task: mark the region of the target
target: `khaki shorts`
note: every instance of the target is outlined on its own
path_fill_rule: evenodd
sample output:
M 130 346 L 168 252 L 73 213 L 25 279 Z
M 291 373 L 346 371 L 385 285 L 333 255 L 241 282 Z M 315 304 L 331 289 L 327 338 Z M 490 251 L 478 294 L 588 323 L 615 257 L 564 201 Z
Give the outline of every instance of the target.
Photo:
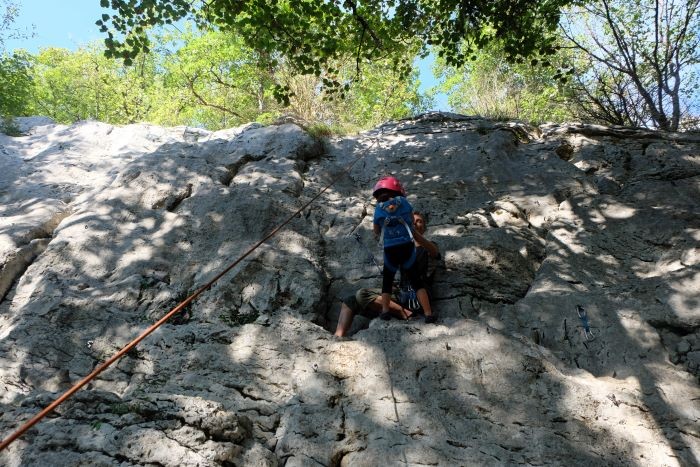
M 349 295 L 341 300 L 346 305 L 352 310 L 354 314 L 358 314 L 369 319 L 373 319 L 379 316 L 380 312 L 368 308 L 368 305 L 381 296 L 381 288 L 361 288 L 353 295 Z M 398 303 L 399 299 L 397 294 L 394 291 L 391 295 L 391 300 Z

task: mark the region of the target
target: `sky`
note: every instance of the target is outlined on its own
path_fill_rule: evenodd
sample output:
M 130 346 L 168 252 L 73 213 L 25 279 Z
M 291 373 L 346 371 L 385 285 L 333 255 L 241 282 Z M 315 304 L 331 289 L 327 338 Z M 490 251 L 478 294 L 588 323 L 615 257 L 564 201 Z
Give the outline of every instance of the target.
M 41 48 L 50 47 L 59 47 L 73 50 L 92 41 L 104 39 L 104 35 L 100 33 L 95 23 L 103 13 L 111 13 L 113 10 L 100 8 L 100 0 L 17 0 L 20 5 L 19 14 L 15 21 L 13 26 L 25 31 L 34 31 L 34 36 L 23 40 L 6 40 L 6 46 L 9 51 L 22 48 L 32 53 L 37 53 Z M 433 61 L 432 56 L 418 62 L 420 73 L 420 90 L 424 91 L 436 85 L 436 81 L 432 75 L 431 68 Z M 437 96 L 433 110 L 448 110 L 446 95 L 442 94 Z
M 6 45 L 9 51 L 18 48 L 23 48 L 35 54 L 41 47 L 60 47 L 74 50 L 79 46 L 95 40 L 99 40 L 104 38 L 95 24 L 102 14 L 111 10 L 100 8 L 100 0 L 19 0 L 19 14 L 15 21 L 13 26 L 22 30 L 30 30 L 34 27 L 34 37 L 21 40 L 7 40 Z

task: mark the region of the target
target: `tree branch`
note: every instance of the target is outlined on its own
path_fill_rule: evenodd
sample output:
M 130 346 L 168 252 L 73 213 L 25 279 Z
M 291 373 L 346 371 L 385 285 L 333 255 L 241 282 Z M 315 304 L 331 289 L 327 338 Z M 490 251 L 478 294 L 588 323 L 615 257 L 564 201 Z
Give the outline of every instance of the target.
M 239 118 L 242 118 L 242 116 L 234 111 L 222 106 L 215 104 L 209 102 L 196 91 L 195 86 L 195 82 L 198 77 L 197 74 L 191 78 L 184 74 L 188 87 L 192 93 L 195 98 L 204 106 L 214 108 L 223 112 L 227 114 L 232 115 Z

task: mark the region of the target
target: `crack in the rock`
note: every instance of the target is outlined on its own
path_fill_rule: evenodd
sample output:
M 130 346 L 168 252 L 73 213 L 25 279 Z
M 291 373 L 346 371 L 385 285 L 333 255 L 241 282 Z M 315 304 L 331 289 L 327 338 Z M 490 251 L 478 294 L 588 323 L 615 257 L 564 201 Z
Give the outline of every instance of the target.
M 480 450 L 479 451 L 480 453 L 485 455 L 489 457 L 491 457 L 495 459 L 499 462 L 502 462 L 501 459 L 493 454 Z
M 174 212 L 183 201 L 191 196 L 192 192 L 193 185 L 192 183 L 188 183 L 185 190 L 175 195 L 173 199 L 168 201 L 165 206 L 166 210 L 170 212 Z
M 226 165 L 227 173 L 221 177 L 220 182 L 226 186 L 230 186 L 233 180 L 243 166 L 251 162 L 257 162 L 262 160 L 268 155 L 265 154 L 257 156 L 246 154 L 239 158 L 236 162 Z
M 448 444 L 455 447 L 462 448 L 466 448 L 470 447 L 466 445 L 457 441 L 446 439 L 447 444 Z
M 620 400 L 618 400 L 619 403 L 626 406 L 637 409 L 644 413 L 648 413 L 649 409 L 640 405 Z
M 672 333 L 680 337 L 688 336 L 694 333 L 698 330 L 700 330 L 700 324 L 693 326 L 691 322 L 682 326 L 665 321 L 661 321 L 656 319 L 650 318 L 647 322 L 651 326 L 660 331 L 664 330 Z
M 229 384 L 222 382 L 221 384 L 225 387 L 235 390 L 239 395 L 245 399 L 251 400 L 257 402 L 263 402 L 271 404 L 274 404 L 274 402 L 260 397 L 255 396 L 246 391 L 246 387 L 243 385 Z
M 462 298 L 469 298 L 472 302 L 474 298 L 475 297 L 471 294 L 467 293 L 457 293 L 457 294 L 438 297 L 432 298 L 432 302 L 436 303 L 438 302 L 445 301 Z M 500 303 L 502 302 L 498 302 L 496 303 Z
M 335 440 L 340 441 L 346 438 L 346 418 L 347 416 L 345 412 L 345 407 L 343 404 L 339 404 L 341 414 L 339 432 Z
M 692 437 L 700 439 L 700 435 L 698 433 L 694 433 L 689 431 L 682 428 L 681 428 L 678 430 L 682 433 Z
M 134 463 L 137 461 L 124 455 L 118 453 L 110 454 L 103 451 L 102 452 L 109 457 L 113 458 L 118 461 L 122 463 Z M 158 463 L 154 463 L 155 466 Z
M 193 451 L 197 451 L 191 446 L 186 445 L 171 436 L 170 435 L 167 430 L 163 430 L 160 432 L 164 435 L 163 436 L 179 445 L 181 447 L 187 450 Z M 206 432 L 205 434 L 203 430 L 202 432 L 206 437 Z
M 72 214 L 71 210 L 57 212 L 47 221 L 41 225 L 36 227 L 17 241 L 16 246 L 17 250 L 11 258 L 4 264 L 0 270 L 0 302 L 1 304 L 12 287 L 17 284 L 26 271 L 46 249 L 53 238 L 55 230 L 62 220 Z
M 504 444 L 496 443 L 496 445 L 507 451 L 515 453 L 517 453 L 523 450 L 523 446 L 509 446 Z

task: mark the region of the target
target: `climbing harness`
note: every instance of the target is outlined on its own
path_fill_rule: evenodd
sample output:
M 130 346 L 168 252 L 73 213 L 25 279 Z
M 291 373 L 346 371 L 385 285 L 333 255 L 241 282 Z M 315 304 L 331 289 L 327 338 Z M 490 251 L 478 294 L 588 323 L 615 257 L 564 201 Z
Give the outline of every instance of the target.
M 406 283 L 407 284 L 400 284 L 398 296 L 399 304 L 413 312 L 421 309 L 416 292 L 410 284 Z M 376 266 L 380 274 L 382 274 L 382 269 L 377 262 L 374 256 L 370 250 L 362 240 L 362 238 L 359 232 L 355 232 L 353 235 L 357 242 L 367 253 L 367 262 L 372 263 Z
M 401 287 L 399 294 L 399 299 L 401 304 L 413 312 L 420 310 L 420 304 L 417 298 L 416 292 L 410 284 L 408 284 Z
M 586 341 L 591 341 L 595 339 L 595 337 L 590 329 L 589 321 L 588 320 L 587 313 L 582 305 L 576 305 L 577 314 L 583 326 L 583 334 Z
M 0 453 L 13 442 L 55 409 L 59 405 L 69 398 L 106 369 L 134 348 L 143 340 L 175 315 L 179 313 L 203 293 L 207 291 L 221 278 L 294 219 L 298 216 L 332 186 L 352 169 L 356 163 L 365 157 L 370 149 L 378 142 L 376 137 L 371 145 L 332 178 L 330 182 L 313 197 L 285 219 L 223 270 L 172 309 L 128 344 L 107 360 L 95 368 L 91 373 L 86 376 L 6 438 L 0 442 Z

